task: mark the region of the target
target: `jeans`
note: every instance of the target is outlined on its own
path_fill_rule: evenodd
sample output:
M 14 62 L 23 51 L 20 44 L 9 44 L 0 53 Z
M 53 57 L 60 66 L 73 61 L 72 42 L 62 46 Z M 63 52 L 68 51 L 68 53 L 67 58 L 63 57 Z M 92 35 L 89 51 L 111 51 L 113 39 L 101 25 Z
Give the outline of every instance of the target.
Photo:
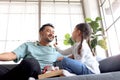
M 7 72 L 5 73 L 4 71 L 4 73 L 0 78 L 0 80 L 28 80 L 29 77 L 33 77 L 37 79 L 38 78 L 38 74 L 41 74 L 41 70 L 39 64 L 37 60 L 32 58 L 29 58 L 22 60 L 20 64 L 16 65 L 16 67 L 15 67 L 11 70 L 7 71 L 9 70 L 5 70 L 5 68 L 1 66 L 0 69 L 4 69 L 2 70 L 0 70 L 1 71 L 3 72 L 3 70 Z
M 68 58 L 64 58 L 61 62 L 63 69 L 64 69 L 70 72 L 71 73 L 73 73 L 79 75 L 89 74 L 93 74 L 93 72 L 92 72 L 86 67 L 87 66 L 82 63 L 76 60 Z

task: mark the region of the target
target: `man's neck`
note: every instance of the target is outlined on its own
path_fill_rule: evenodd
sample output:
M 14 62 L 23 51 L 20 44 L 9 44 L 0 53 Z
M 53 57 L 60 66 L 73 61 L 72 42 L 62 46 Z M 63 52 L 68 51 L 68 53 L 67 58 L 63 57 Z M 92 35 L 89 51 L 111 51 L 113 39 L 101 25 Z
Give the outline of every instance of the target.
M 43 46 L 49 46 L 49 43 L 48 42 L 40 41 L 39 44 Z

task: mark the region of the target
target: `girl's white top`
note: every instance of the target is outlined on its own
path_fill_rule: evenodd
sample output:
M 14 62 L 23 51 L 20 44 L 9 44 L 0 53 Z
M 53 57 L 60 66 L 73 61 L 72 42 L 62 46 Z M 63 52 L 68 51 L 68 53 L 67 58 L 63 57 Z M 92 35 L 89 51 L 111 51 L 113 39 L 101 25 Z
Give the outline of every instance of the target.
M 77 60 L 86 65 L 87 68 L 93 72 L 93 73 L 98 74 L 100 73 L 99 64 L 94 56 L 93 56 L 91 51 L 85 39 L 82 44 L 81 53 L 81 55 L 78 54 L 78 45 L 81 43 L 76 43 L 71 47 L 67 49 L 63 50 L 59 49 L 61 48 L 56 47 L 56 48 L 60 53 L 64 55 L 68 55 L 73 54 L 74 55 L 74 59 Z

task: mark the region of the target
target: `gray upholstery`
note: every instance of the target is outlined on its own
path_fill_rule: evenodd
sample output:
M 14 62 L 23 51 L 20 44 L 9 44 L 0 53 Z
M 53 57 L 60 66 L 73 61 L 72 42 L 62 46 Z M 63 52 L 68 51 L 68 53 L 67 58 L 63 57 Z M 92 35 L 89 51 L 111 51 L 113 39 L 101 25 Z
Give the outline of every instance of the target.
M 41 79 L 44 80 L 120 80 L 120 72 L 109 72 L 111 73 L 106 73 L 96 75 L 98 74 L 85 75 L 82 75 L 70 77 L 59 77 L 51 78 Z
M 117 56 L 113 56 L 103 60 L 99 62 L 100 64 L 100 69 L 101 73 L 110 72 L 116 71 L 120 71 L 120 55 L 115 55 Z

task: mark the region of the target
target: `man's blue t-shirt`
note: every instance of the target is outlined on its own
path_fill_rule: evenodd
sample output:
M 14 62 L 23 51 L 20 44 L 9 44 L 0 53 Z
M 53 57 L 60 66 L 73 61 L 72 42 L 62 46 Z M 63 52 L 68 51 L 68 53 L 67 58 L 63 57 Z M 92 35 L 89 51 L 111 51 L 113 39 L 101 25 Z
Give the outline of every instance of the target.
M 58 57 L 62 56 L 60 53 L 55 50 L 55 48 L 53 48 L 50 46 L 42 46 L 37 43 L 39 42 L 28 42 L 24 43 L 18 47 L 18 48 L 13 51 L 17 56 L 17 59 L 14 61 L 17 62 L 21 59 L 30 58 L 36 58 L 34 59 L 38 60 L 39 63 L 41 67 L 41 69 L 45 68 L 43 67 L 47 65 L 52 65 L 53 63 L 54 62 L 55 62 Z

